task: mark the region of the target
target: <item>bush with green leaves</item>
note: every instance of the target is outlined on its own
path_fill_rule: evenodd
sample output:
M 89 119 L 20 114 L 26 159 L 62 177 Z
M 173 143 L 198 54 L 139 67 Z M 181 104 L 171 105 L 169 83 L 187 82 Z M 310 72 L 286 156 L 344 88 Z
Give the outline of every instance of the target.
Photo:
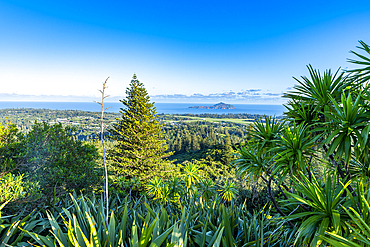
M 55 124 L 50 124 L 46 122 L 35 122 L 34 126 L 24 137 L 22 141 L 23 154 L 25 161 L 23 168 L 31 174 L 30 179 L 41 182 L 39 183 L 44 193 L 48 196 L 53 196 L 75 190 L 78 191 L 91 191 L 98 188 L 101 176 L 103 175 L 102 171 L 98 170 L 96 161 L 98 157 L 98 153 L 95 146 L 76 139 L 74 135 L 74 129 L 68 125 L 64 127 L 61 123 Z
M 34 201 L 40 198 L 40 187 L 38 181 L 32 182 L 28 180 L 28 176 L 18 172 L 24 160 L 21 152 L 22 148 L 21 142 L 23 138 L 16 125 L 9 122 L 4 125 L 0 123 L 0 203 L 8 202 L 6 205 L 6 209 L 15 212 L 24 207 L 23 203 Z
M 0 173 L 4 173 L 8 171 L 14 170 L 18 167 L 22 160 L 20 156 L 20 151 L 19 153 L 21 135 L 16 125 L 9 122 L 5 126 L 0 122 Z
M 14 203 L 19 204 L 25 201 L 38 199 L 41 196 L 40 191 L 40 187 L 38 182 L 33 182 L 29 181 L 25 175 L 21 174 L 15 175 L 17 174 L 8 173 L 0 177 L 0 203 L 3 203 L 7 201 L 11 201 Z

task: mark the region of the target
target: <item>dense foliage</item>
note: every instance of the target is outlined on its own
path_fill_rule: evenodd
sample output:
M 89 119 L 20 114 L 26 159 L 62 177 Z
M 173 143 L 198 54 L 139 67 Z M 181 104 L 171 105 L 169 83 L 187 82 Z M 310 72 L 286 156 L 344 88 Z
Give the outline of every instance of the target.
M 26 134 L 20 133 L 14 125 L 10 124 L 3 128 L 3 140 L 0 150 L 2 163 L 1 170 L 2 168 L 0 189 L 4 194 L 1 195 L 1 203 L 9 199 L 13 202 L 9 205 L 22 209 L 20 202 L 33 202 L 37 205 L 55 204 L 59 197 L 70 192 L 75 191 L 79 192 L 97 190 L 100 184 L 99 169 L 96 162 L 99 155 L 95 146 L 78 140 L 73 135 L 74 129 L 68 126 L 64 126 L 60 124 L 51 125 L 46 122 L 35 122 L 32 129 Z
M 349 60 L 357 64 L 365 65 L 367 67 L 346 72 L 342 72 L 338 69 L 335 74 L 328 70 L 323 74 L 309 65 L 309 77 L 302 76 L 290 92 L 285 93 L 284 97 L 289 99 L 284 123 L 267 117 L 265 124 L 258 120 L 254 125 L 251 140 L 241 147 L 239 151 L 239 158 L 234 161 L 239 174 L 249 180 L 262 179 L 265 183 L 276 212 L 281 216 L 283 228 L 287 230 L 298 228 L 294 236 L 294 244 L 301 246 L 326 246 L 330 244 L 337 246 L 368 246 L 370 237 L 364 229 L 368 228 L 367 222 L 359 219 L 367 219 L 368 205 L 368 198 L 369 170 L 370 124 L 370 114 L 368 106 L 370 101 L 370 92 L 368 86 L 369 78 L 366 76 L 370 67 L 370 49 L 365 43 L 361 42 L 361 49 L 365 51 L 368 57 L 355 53 L 361 60 Z M 272 190 L 273 186 L 277 187 L 283 194 L 282 200 L 278 200 Z
M 239 125 L 231 123 L 227 124 L 214 123 L 203 121 L 193 121 L 195 122 L 183 123 L 179 123 L 167 124 L 163 126 L 164 131 L 166 135 L 169 150 L 173 151 L 177 154 L 196 150 L 200 150 L 208 148 L 215 145 L 222 145 L 226 144 L 226 138 L 228 135 L 230 140 L 230 144 L 234 145 L 240 143 L 244 139 L 246 130 L 247 130 L 247 125 Z

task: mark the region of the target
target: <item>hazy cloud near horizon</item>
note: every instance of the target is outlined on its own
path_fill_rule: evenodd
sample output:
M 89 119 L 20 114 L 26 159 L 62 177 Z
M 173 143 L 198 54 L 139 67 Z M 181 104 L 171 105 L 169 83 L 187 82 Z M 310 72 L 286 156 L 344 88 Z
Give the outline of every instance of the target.
M 229 92 L 215 93 L 204 95 L 206 94 L 195 93 L 191 95 L 179 94 L 154 95 L 150 97 L 154 100 L 169 100 L 173 103 L 175 100 L 191 102 L 209 102 L 222 101 L 242 103 L 256 103 L 277 102 L 275 103 L 283 102 L 282 93 L 278 93 L 264 92 L 260 89 L 250 89 L 245 91 L 235 92 L 231 91 Z
M 276 103 L 274 104 L 284 103 L 284 99 L 282 97 L 283 93 L 264 92 L 260 89 L 251 89 L 238 92 L 231 91 L 218 93 L 206 94 L 195 93 L 191 95 L 179 94 L 150 95 L 151 100 L 160 103 L 180 103 L 203 102 L 213 102 L 224 101 L 227 103 L 248 103 L 246 104 L 255 103 Z M 46 101 L 61 102 L 65 101 L 76 102 L 86 102 L 99 101 L 99 97 L 89 96 L 80 96 L 70 95 L 66 96 L 62 95 L 38 95 L 12 94 L 2 93 L 0 96 L 0 101 Z M 126 96 L 112 96 L 106 99 L 107 102 L 111 102 L 118 101 L 124 98 Z

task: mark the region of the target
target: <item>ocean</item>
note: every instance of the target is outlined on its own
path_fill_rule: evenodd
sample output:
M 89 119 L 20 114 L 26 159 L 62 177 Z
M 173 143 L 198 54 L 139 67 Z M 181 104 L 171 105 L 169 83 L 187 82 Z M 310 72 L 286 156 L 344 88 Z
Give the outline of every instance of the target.
M 154 103 L 158 113 L 171 114 L 187 114 L 185 113 L 195 114 L 210 113 L 217 114 L 240 113 L 273 115 L 278 116 L 282 115 L 286 108 L 282 105 L 275 105 L 241 104 L 233 104 L 236 109 L 203 109 L 189 108 L 190 106 L 209 105 L 214 105 L 207 103 Z M 101 111 L 101 106 L 93 102 L 43 102 L 9 101 L 0 101 L 0 109 L 13 108 L 31 108 L 40 109 L 63 110 L 76 110 L 97 112 Z M 119 112 L 120 108 L 124 105 L 119 102 L 106 102 L 104 107 L 111 107 L 106 111 L 111 112 Z

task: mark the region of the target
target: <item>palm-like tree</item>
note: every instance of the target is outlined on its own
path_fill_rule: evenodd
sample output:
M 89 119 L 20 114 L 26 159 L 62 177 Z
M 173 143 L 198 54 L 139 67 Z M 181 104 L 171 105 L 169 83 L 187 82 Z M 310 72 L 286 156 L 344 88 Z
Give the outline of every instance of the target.
M 284 123 L 273 117 L 267 116 L 265 114 L 264 119 L 260 118 L 253 123 L 252 129 L 248 133 L 251 138 L 246 144 L 242 144 L 235 155 L 238 158 L 231 163 L 236 166 L 238 174 L 248 179 L 251 178 L 257 179 L 264 173 L 268 171 L 269 165 L 269 161 L 273 155 L 272 155 L 270 151 L 279 138 L 282 128 L 283 130 Z
M 261 149 L 269 150 L 273 145 L 273 143 L 277 140 L 280 133 L 283 127 L 284 123 L 273 117 L 265 115 L 263 120 L 260 118 L 253 123 L 253 128 L 250 132 L 249 130 L 249 135 L 251 136 L 253 143 L 257 145 Z
M 336 178 L 335 174 L 327 174 L 323 185 L 312 175 L 312 183 L 302 172 L 300 178 L 294 177 L 296 193 L 285 192 L 291 197 L 285 202 L 288 207 L 299 209 L 297 213 L 284 218 L 288 220 L 294 220 L 298 219 L 302 222 L 297 232 L 296 241 L 300 240 L 308 246 L 316 246 L 320 243 L 319 236 L 328 231 L 340 234 L 347 229 L 346 221 L 348 218 L 341 206 L 342 205 L 346 206 L 351 203 L 343 194 L 350 183 L 350 180 L 345 184 L 336 182 Z
M 307 126 L 303 124 L 297 125 L 293 122 L 292 126 L 286 125 L 284 127 L 278 143 L 276 146 L 277 147 L 270 149 L 276 153 L 275 158 L 275 164 L 272 170 L 272 175 L 279 175 L 279 183 L 282 183 L 288 175 L 298 175 L 299 172 L 306 172 L 306 169 L 310 174 L 310 161 L 313 156 L 316 156 L 316 150 L 313 148 L 316 146 L 316 142 L 320 137 L 320 135 L 313 136 L 308 130 Z
M 350 234 L 342 235 L 328 231 L 324 234 L 319 237 L 334 246 L 353 247 L 359 247 L 370 246 L 370 209 L 369 200 L 370 202 L 369 184 L 364 185 L 363 183 L 359 183 L 357 187 L 357 194 L 362 195 L 355 198 L 351 198 L 352 202 L 352 207 L 346 208 L 347 207 L 342 207 L 351 220 L 345 223 L 350 230 Z
M 250 144 L 241 145 L 236 155 L 237 159 L 236 159 L 231 163 L 235 166 L 237 174 L 242 178 L 246 180 L 252 181 L 256 181 L 265 174 L 266 174 L 270 166 L 270 159 L 266 156 L 264 151 L 260 148 L 256 148 Z
M 354 181 L 363 181 L 370 182 L 370 156 L 369 151 L 368 153 L 369 148 L 366 150 L 361 150 L 361 148 L 357 147 L 354 148 L 354 153 L 352 154 L 352 158 L 349 164 L 348 170 L 351 175 L 351 179 Z
M 162 190 L 163 184 L 162 179 L 157 178 L 159 177 L 154 177 L 156 178 L 151 179 L 147 185 L 147 191 L 148 195 L 154 197 L 154 200 L 161 200 L 163 196 L 162 194 Z
M 189 193 L 192 186 L 195 183 L 200 180 L 199 170 L 197 165 L 191 162 L 189 162 L 185 165 L 184 170 L 184 177 L 186 182 L 187 188 L 187 194 L 189 197 Z
M 287 93 L 282 96 L 292 100 L 287 104 L 291 106 L 287 116 L 291 116 L 300 121 L 312 120 L 311 116 L 318 116 L 314 122 L 316 126 L 314 134 L 316 135 L 321 134 L 325 140 L 317 139 L 317 141 L 324 141 L 322 146 L 342 179 L 348 175 L 348 165 L 351 159 L 351 153 L 356 145 L 360 145 L 360 141 L 367 136 L 369 131 L 366 133 L 362 132 L 366 123 L 368 118 L 364 101 L 364 97 L 358 90 L 361 86 L 358 81 L 348 77 L 343 72 L 339 74 L 339 70 L 333 74 L 329 69 L 322 75 L 309 64 L 308 69 L 310 74 L 309 78 L 302 76 L 301 80 L 295 79 L 299 84 L 295 86 L 293 90 Z M 347 172 L 347 174 L 343 171 L 342 158 Z M 352 95 L 356 95 L 356 100 L 352 102 Z M 301 114 L 305 109 L 310 110 L 305 114 Z M 301 109 L 298 113 L 293 110 Z M 349 190 L 353 191 L 351 185 Z M 361 73 L 359 70 L 355 73 Z
M 328 155 L 335 154 L 336 159 L 344 157 L 344 159 L 347 166 L 351 158 L 351 151 L 353 146 L 359 144 L 358 142 L 362 143 L 363 136 L 366 137 L 369 135 L 369 128 L 366 128 L 367 132 L 363 134 L 363 131 L 368 124 L 370 117 L 370 113 L 366 111 L 361 105 L 361 92 L 353 103 L 351 93 L 349 93 L 347 97 L 343 91 L 341 98 L 341 104 L 337 103 L 333 98 L 331 100 L 334 106 L 335 111 L 331 112 L 325 112 L 325 114 L 331 121 L 327 129 L 332 133 L 326 138 L 326 143 L 331 145 L 328 151 Z
M 232 199 L 236 198 L 237 194 L 238 194 L 238 190 L 236 184 L 232 181 L 228 180 L 222 185 L 220 185 L 220 189 L 218 189 L 223 200 L 226 201 L 230 202 Z
M 284 122 L 277 119 L 275 117 L 265 116 L 265 118 L 254 121 L 253 128 L 249 133 L 252 139 L 245 146 L 241 145 L 236 155 L 238 159 L 231 163 L 234 164 L 238 173 L 242 178 L 252 180 L 257 180 L 258 178 L 262 178 L 268 188 L 269 194 L 277 211 L 283 215 L 283 213 L 280 209 L 276 201 L 272 188 L 273 187 L 272 182 L 276 180 L 271 174 L 271 166 L 275 153 L 271 151 L 278 141 L 282 130 L 284 127 Z
M 314 69 L 310 64 L 307 67 L 309 71 L 310 77 L 302 76 L 300 80 L 294 77 L 293 77 L 299 84 L 294 86 L 292 91 L 285 93 L 283 97 L 299 102 L 303 101 L 304 102 L 313 104 L 316 108 L 316 111 L 321 112 L 328 111 L 331 105 L 331 101 L 330 96 L 335 99 L 340 99 L 341 93 L 346 87 L 351 86 L 352 82 L 345 77 L 343 72 L 339 73 L 340 69 L 339 69 L 333 74 L 330 70 L 326 70 L 322 76 L 319 70 Z
M 319 118 L 319 115 L 313 100 L 308 102 L 304 101 L 298 101 L 294 99 L 293 99 L 283 106 L 287 107 L 287 112 L 284 112 L 287 118 L 294 120 L 295 123 L 299 124 L 303 124 L 309 126 L 311 126 L 318 122 Z
M 180 177 L 176 177 L 169 181 L 168 180 L 169 185 L 171 200 L 174 202 L 179 202 L 183 194 L 184 182 Z
M 213 197 L 215 196 L 216 192 L 216 188 L 215 184 L 212 179 L 207 177 L 200 180 L 200 183 L 199 181 L 198 186 L 201 192 L 201 197 L 203 201 L 204 198 L 204 201 L 208 201 Z
M 350 70 L 347 71 L 353 74 L 352 75 L 351 79 L 360 83 L 365 83 L 369 81 L 370 81 L 370 46 L 368 45 L 363 41 L 358 42 L 362 45 L 356 47 L 358 48 L 365 52 L 369 57 L 367 57 L 356 52 L 352 51 L 350 52 L 360 58 L 360 60 L 350 59 L 347 60 L 351 63 L 352 63 L 365 66 L 366 67 Z

